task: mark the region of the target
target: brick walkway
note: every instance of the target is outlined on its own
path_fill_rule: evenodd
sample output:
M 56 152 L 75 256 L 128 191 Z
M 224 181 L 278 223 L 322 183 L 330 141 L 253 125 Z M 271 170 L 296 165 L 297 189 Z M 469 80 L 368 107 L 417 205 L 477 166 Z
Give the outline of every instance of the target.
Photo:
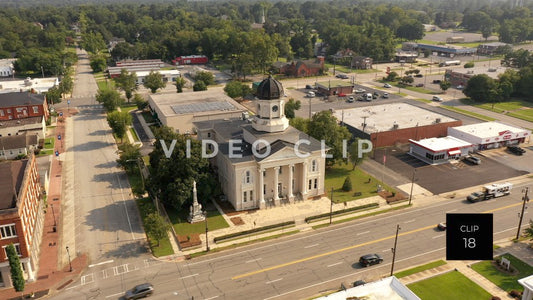
M 38 274 L 35 282 L 25 284 L 24 295 L 28 295 L 34 293 L 35 298 L 42 297 L 62 289 L 76 277 L 80 274 L 87 264 L 87 258 L 84 254 L 77 257 L 75 253 L 71 253 L 72 261 L 72 273 L 69 265 L 60 265 L 57 258 L 67 250 L 62 247 L 60 237 L 60 233 L 62 229 L 61 219 L 62 207 L 62 170 L 61 159 L 63 159 L 65 148 L 64 140 L 65 136 L 65 122 L 58 121 L 55 130 L 55 148 L 59 153 L 59 157 L 54 156 L 52 160 L 49 191 L 47 199 L 48 207 L 45 213 L 43 234 L 40 253 Z M 0 289 L 0 299 L 20 298 L 21 293 L 16 292 L 13 288 Z M 76 113 L 76 109 L 63 109 L 63 119 L 67 118 Z M 57 135 L 61 135 L 62 139 L 57 141 Z M 58 229 L 54 231 L 54 225 Z

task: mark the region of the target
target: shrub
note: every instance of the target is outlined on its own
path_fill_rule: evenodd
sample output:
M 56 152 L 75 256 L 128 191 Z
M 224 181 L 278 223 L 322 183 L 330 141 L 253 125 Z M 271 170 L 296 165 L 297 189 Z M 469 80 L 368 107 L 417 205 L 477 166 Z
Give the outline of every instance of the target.
M 347 176 L 343 184 L 342 189 L 343 191 L 347 192 L 352 190 L 352 185 L 351 181 L 350 176 Z
M 333 215 L 341 214 L 353 211 L 366 209 L 371 208 L 377 207 L 380 205 L 377 203 L 371 203 L 363 205 L 349 208 L 332 212 L 332 216 Z M 327 217 L 331 214 L 329 213 L 325 213 L 317 215 L 308 217 L 307 216 L 304 220 L 308 223 L 313 220 Z
M 464 68 L 472 68 L 474 67 L 474 63 L 472 62 L 468 62 L 464 64 Z

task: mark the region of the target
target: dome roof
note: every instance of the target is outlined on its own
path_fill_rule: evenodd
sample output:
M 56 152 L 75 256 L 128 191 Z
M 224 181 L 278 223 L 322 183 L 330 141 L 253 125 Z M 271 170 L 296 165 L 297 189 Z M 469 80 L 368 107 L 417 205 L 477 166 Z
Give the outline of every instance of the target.
M 267 100 L 280 99 L 284 94 L 283 87 L 281 83 L 273 78 L 270 74 L 269 77 L 263 80 L 259 85 L 257 89 L 257 97 L 261 100 Z

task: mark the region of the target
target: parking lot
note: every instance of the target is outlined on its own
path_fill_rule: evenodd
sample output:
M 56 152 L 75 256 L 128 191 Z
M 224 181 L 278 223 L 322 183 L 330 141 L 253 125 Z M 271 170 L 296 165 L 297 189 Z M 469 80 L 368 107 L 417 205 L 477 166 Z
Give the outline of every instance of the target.
M 489 157 L 479 156 L 481 159 L 481 165 L 476 165 L 462 161 L 437 165 L 429 165 L 409 155 L 406 150 L 392 147 L 377 149 L 375 155 L 375 160 L 382 164 L 383 157 L 386 153 L 386 167 L 402 175 L 406 178 L 412 179 L 414 170 L 416 169 L 414 178 L 416 183 L 434 194 L 439 194 L 473 186 L 480 186 L 488 182 L 501 181 L 529 173 L 526 171 L 518 170 L 508 166 L 495 157 Z M 519 159 L 527 160 L 526 154 Z M 527 154 L 532 155 L 529 149 Z

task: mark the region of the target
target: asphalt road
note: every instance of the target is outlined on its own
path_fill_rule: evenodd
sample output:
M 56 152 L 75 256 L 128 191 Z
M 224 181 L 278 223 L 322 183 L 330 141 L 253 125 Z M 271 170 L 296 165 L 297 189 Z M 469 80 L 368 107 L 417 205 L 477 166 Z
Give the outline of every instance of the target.
M 152 282 L 155 288 L 153 299 L 295 299 L 308 298 L 322 291 L 336 288 L 359 279 L 374 280 L 390 273 L 393 243 L 397 223 L 401 226 L 397 248 L 395 271 L 445 257 L 445 233 L 436 229 L 436 223 L 444 221 L 446 212 L 476 213 L 485 212 L 494 214 L 494 240 L 513 236 L 516 232 L 517 220 L 516 215 L 520 208 L 521 186 L 516 186 L 510 196 L 472 204 L 460 199 L 446 200 L 424 206 L 362 219 L 309 234 L 300 234 L 280 239 L 181 262 L 163 262 L 148 260 L 127 264 L 105 264 L 91 268 L 82 279 L 69 287 L 54 299 L 119 299 L 127 289 L 143 282 Z M 359 256 L 368 253 L 378 253 L 384 257 L 384 264 L 363 268 L 357 263 Z

